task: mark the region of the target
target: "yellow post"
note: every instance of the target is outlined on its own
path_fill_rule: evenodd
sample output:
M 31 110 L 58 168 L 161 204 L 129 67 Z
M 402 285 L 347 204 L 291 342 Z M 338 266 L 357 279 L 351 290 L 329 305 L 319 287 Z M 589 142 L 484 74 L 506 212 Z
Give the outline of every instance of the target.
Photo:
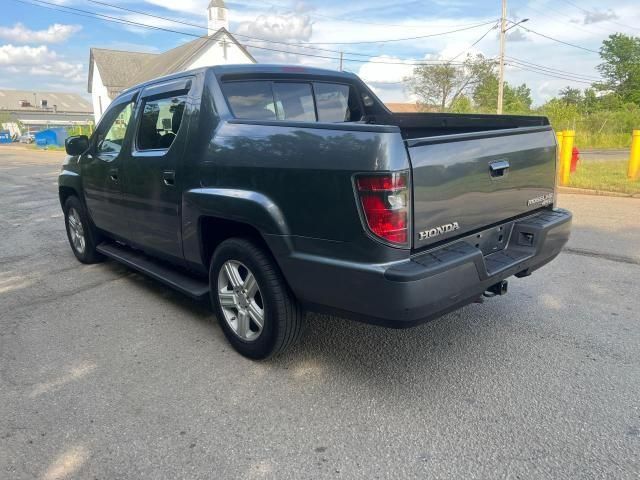
M 628 168 L 628 177 L 633 180 L 637 177 L 640 170 L 640 130 L 634 130 L 632 136 L 632 143 L 630 153 L 629 163 Z
M 563 140 L 561 153 L 560 170 L 560 183 L 562 186 L 569 184 L 571 164 L 575 135 L 575 131 L 569 130 L 563 131 Z
M 558 146 L 557 149 L 558 157 L 560 160 L 561 156 L 562 149 L 563 135 L 563 131 L 557 131 L 556 134 L 557 142 Z

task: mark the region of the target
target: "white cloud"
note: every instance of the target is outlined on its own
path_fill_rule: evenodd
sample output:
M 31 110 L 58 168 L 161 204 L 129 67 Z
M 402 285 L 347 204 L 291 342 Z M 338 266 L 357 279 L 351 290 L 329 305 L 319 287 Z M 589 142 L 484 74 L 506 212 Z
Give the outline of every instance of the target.
M 45 30 L 31 30 L 21 23 L 17 23 L 12 27 L 0 27 L 0 37 L 7 40 L 18 43 L 34 44 L 43 43 L 60 43 L 66 41 L 72 35 L 83 28 L 79 25 L 68 25 L 56 23 L 50 26 Z
M 248 22 L 241 22 L 236 29 L 236 33 L 267 40 L 284 41 L 307 41 L 311 38 L 313 31 L 313 23 L 309 16 L 293 13 L 281 14 L 272 13 L 264 15 L 259 15 L 254 21 Z
M 359 68 L 358 75 L 366 82 L 376 84 L 385 84 L 402 82 L 404 78 L 410 76 L 413 72 L 415 60 L 403 60 L 396 57 L 385 55 L 374 57 L 369 62 L 364 64 Z
M 56 59 L 56 55 L 55 52 L 49 50 L 47 46 L 44 45 L 36 47 L 22 46 L 15 46 L 10 44 L 0 46 L 0 66 L 14 66 L 39 65 Z
M 617 19 L 618 17 L 616 13 L 610 9 L 606 11 L 587 12 L 583 21 L 584 24 L 587 25 Z
M 72 83 L 80 84 L 86 81 L 86 72 L 84 66 L 80 63 L 71 63 L 63 60 L 53 51 L 49 50 L 47 46 L 43 45 L 35 47 L 25 46 L 16 46 L 9 44 L 5 45 L 0 45 L 0 74 L 7 74 L 19 76 L 25 76 L 50 77 Z

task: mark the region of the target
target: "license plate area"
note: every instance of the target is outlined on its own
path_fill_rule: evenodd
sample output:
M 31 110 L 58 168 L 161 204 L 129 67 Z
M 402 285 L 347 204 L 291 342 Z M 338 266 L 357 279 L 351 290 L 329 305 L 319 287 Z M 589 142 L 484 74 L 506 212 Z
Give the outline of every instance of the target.
M 510 222 L 505 224 L 499 225 L 465 237 L 462 240 L 475 248 L 481 250 L 484 256 L 503 250 L 508 245 L 513 229 L 514 222 Z

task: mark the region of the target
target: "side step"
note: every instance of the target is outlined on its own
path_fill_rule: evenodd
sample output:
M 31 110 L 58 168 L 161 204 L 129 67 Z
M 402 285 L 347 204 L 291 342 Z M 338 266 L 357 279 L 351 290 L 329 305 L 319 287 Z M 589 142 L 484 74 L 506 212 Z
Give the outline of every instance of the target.
M 179 291 L 184 294 L 197 300 L 205 300 L 209 295 L 209 286 L 208 282 L 202 280 L 182 272 L 181 271 L 148 256 L 143 253 L 115 243 L 108 243 L 104 242 L 96 247 L 97 251 L 104 255 L 163 283 Z

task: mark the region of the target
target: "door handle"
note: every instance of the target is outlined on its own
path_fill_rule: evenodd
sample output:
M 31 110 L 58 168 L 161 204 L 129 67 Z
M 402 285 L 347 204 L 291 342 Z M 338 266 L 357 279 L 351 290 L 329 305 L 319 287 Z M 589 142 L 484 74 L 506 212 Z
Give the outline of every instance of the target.
M 175 171 L 169 170 L 171 171 L 164 171 L 163 174 L 163 181 L 166 186 L 175 186 Z
M 491 177 L 496 178 L 504 177 L 507 173 L 510 167 L 510 163 L 506 160 L 499 161 L 493 162 L 489 164 Z
M 116 168 L 111 168 L 109 172 L 109 176 L 112 181 L 117 182 L 118 180 L 118 169 Z

